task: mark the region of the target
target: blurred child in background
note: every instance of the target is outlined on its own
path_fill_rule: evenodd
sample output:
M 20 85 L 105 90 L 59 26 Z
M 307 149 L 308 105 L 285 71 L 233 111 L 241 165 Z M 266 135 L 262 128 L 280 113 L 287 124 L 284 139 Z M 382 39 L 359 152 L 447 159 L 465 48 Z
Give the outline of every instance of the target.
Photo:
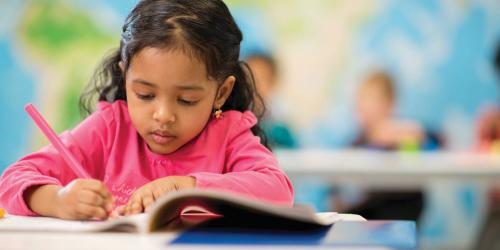
M 429 135 L 421 125 L 414 121 L 403 120 L 395 117 L 394 112 L 396 104 L 396 91 L 393 80 L 388 73 L 381 71 L 370 74 L 362 83 L 358 90 L 356 98 L 356 112 L 359 124 L 361 130 L 357 139 L 351 144 L 355 147 L 384 150 L 406 150 L 410 149 L 415 150 L 422 149 L 437 148 L 439 144 L 438 140 L 434 137 Z M 401 219 L 418 220 L 423 209 L 423 193 L 420 191 L 409 192 L 393 191 L 371 191 L 366 194 L 365 198 L 358 204 L 348 208 L 346 212 L 359 214 L 368 219 Z
M 476 143 L 477 149 L 481 152 L 485 152 L 500 153 L 500 103 L 497 103 L 497 105 L 492 107 L 488 107 L 484 109 L 479 118 L 477 123 L 476 130 Z M 496 72 L 498 77 L 500 77 L 500 44 L 497 48 L 496 55 L 494 60 L 494 64 Z
M 358 90 L 356 98 L 356 112 L 361 131 L 359 135 L 352 146 L 390 150 L 403 149 L 408 147 L 428 149 L 437 147 L 438 140 L 425 131 L 421 125 L 414 121 L 403 120 L 394 117 L 394 112 L 396 101 L 396 90 L 392 78 L 385 72 L 380 71 L 371 74 L 364 80 Z
M 484 153 L 500 153 L 500 109 L 492 107 L 488 107 L 482 111 L 477 123 L 476 130 L 476 142 L 477 150 Z
M 278 88 L 278 68 L 275 60 L 271 55 L 264 53 L 254 53 L 247 56 L 245 60 L 253 74 L 256 86 L 256 90 L 260 97 L 256 96 L 255 98 L 262 98 L 267 107 L 276 107 L 275 99 Z M 268 110 L 262 119 L 261 125 L 268 138 L 268 141 L 271 147 L 282 148 L 293 148 L 297 147 L 297 142 L 291 129 L 281 116 L 280 111 L 275 108 L 274 109 Z M 256 101 L 254 109 L 256 113 L 261 113 L 265 111 L 262 106 L 258 105 L 262 101 Z
M 479 250 L 494 249 L 500 249 L 500 238 L 498 237 L 500 234 L 500 187 L 497 185 L 490 190 L 490 202 L 486 218 L 475 248 Z M 481 117 L 478 122 L 477 135 L 477 147 L 483 152 L 487 151 L 495 153 L 500 153 L 500 103 L 498 103 L 496 108 L 492 108 Z M 500 42 L 497 46 L 494 61 L 495 70 L 498 78 L 499 91 L 500 89 Z

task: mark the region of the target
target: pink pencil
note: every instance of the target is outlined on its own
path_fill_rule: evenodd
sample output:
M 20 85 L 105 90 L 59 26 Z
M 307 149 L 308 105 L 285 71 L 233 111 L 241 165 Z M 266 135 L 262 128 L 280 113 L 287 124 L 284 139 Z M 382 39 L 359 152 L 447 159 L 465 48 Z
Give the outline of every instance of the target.
M 79 162 L 75 159 L 71 153 L 65 146 L 60 139 L 46 121 L 33 105 L 34 104 L 28 103 L 25 107 L 26 111 L 37 125 L 63 157 L 66 162 L 77 176 L 85 178 L 91 178 L 90 176 L 84 169 Z

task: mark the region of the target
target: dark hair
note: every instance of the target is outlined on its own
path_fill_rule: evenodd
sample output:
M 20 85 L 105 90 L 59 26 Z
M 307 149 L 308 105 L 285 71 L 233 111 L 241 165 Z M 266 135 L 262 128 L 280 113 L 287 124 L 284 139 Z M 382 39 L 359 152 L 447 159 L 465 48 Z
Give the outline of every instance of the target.
M 123 62 L 126 71 L 133 56 L 145 47 L 152 47 L 173 50 L 181 50 L 188 55 L 200 59 L 205 65 L 209 76 L 221 83 L 229 76 L 233 75 L 236 79 L 232 92 L 221 109 L 243 111 L 254 109 L 255 101 L 263 102 L 261 97 L 256 93 L 254 80 L 251 71 L 244 62 L 239 61 L 240 46 L 243 36 L 225 4 L 220 0 L 205 0 L 195 1 L 173 0 L 142 0 L 135 7 L 128 16 L 122 29 L 122 35 L 119 48 L 106 58 L 94 74 L 89 85 L 80 98 L 80 106 L 82 114 L 86 115 L 90 114 L 95 101 L 95 94 L 99 101 L 113 102 L 117 100 L 126 100 L 125 83 L 124 74 L 119 66 L 119 62 Z M 261 143 L 268 147 L 267 138 L 258 124 L 252 127 L 252 132 L 261 138 Z M 259 121 L 265 111 L 256 114 Z

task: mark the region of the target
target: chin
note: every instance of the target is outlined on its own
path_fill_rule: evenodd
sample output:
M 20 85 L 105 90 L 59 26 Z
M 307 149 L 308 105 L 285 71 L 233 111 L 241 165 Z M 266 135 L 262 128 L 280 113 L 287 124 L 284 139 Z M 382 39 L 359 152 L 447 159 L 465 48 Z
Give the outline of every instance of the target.
M 154 153 L 159 154 L 166 155 L 164 154 L 169 154 L 176 151 L 179 148 L 177 147 L 170 147 L 162 146 L 155 144 L 148 144 L 149 149 Z M 151 146 L 152 145 L 154 146 Z
M 172 153 L 176 151 L 177 149 L 178 148 L 172 149 L 167 149 L 162 148 L 152 151 L 155 153 L 164 155 Z

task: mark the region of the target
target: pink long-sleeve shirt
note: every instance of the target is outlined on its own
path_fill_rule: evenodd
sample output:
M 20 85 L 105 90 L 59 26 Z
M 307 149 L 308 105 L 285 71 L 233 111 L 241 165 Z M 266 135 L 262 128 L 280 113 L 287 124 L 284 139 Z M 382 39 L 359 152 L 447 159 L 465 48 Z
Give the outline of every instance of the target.
M 293 201 L 293 190 L 290 180 L 278 166 L 277 161 L 270 151 L 260 143 L 260 139 L 251 132 L 250 128 L 256 124 L 257 119 L 251 112 L 225 111 L 221 119 L 210 119 L 206 127 L 199 135 L 176 151 L 167 155 L 156 154 L 150 150 L 131 123 L 126 101 L 117 101 L 113 103 L 100 102 L 97 110 L 71 131 L 63 133 L 60 137 L 71 152 L 93 178 L 103 181 L 115 198 L 118 205 L 126 203 L 129 197 L 136 189 L 153 180 L 163 177 L 176 175 L 185 176 L 192 176 L 196 178 L 196 187 L 203 189 L 216 189 L 234 192 L 256 199 L 282 204 L 291 205 Z M 23 192 L 33 185 L 54 184 L 64 186 L 77 178 L 57 151 L 51 144 L 36 152 L 26 156 L 7 168 L 0 179 L 0 203 L 10 214 L 23 215 L 36 215 L 27 206 L 23 198 Z

